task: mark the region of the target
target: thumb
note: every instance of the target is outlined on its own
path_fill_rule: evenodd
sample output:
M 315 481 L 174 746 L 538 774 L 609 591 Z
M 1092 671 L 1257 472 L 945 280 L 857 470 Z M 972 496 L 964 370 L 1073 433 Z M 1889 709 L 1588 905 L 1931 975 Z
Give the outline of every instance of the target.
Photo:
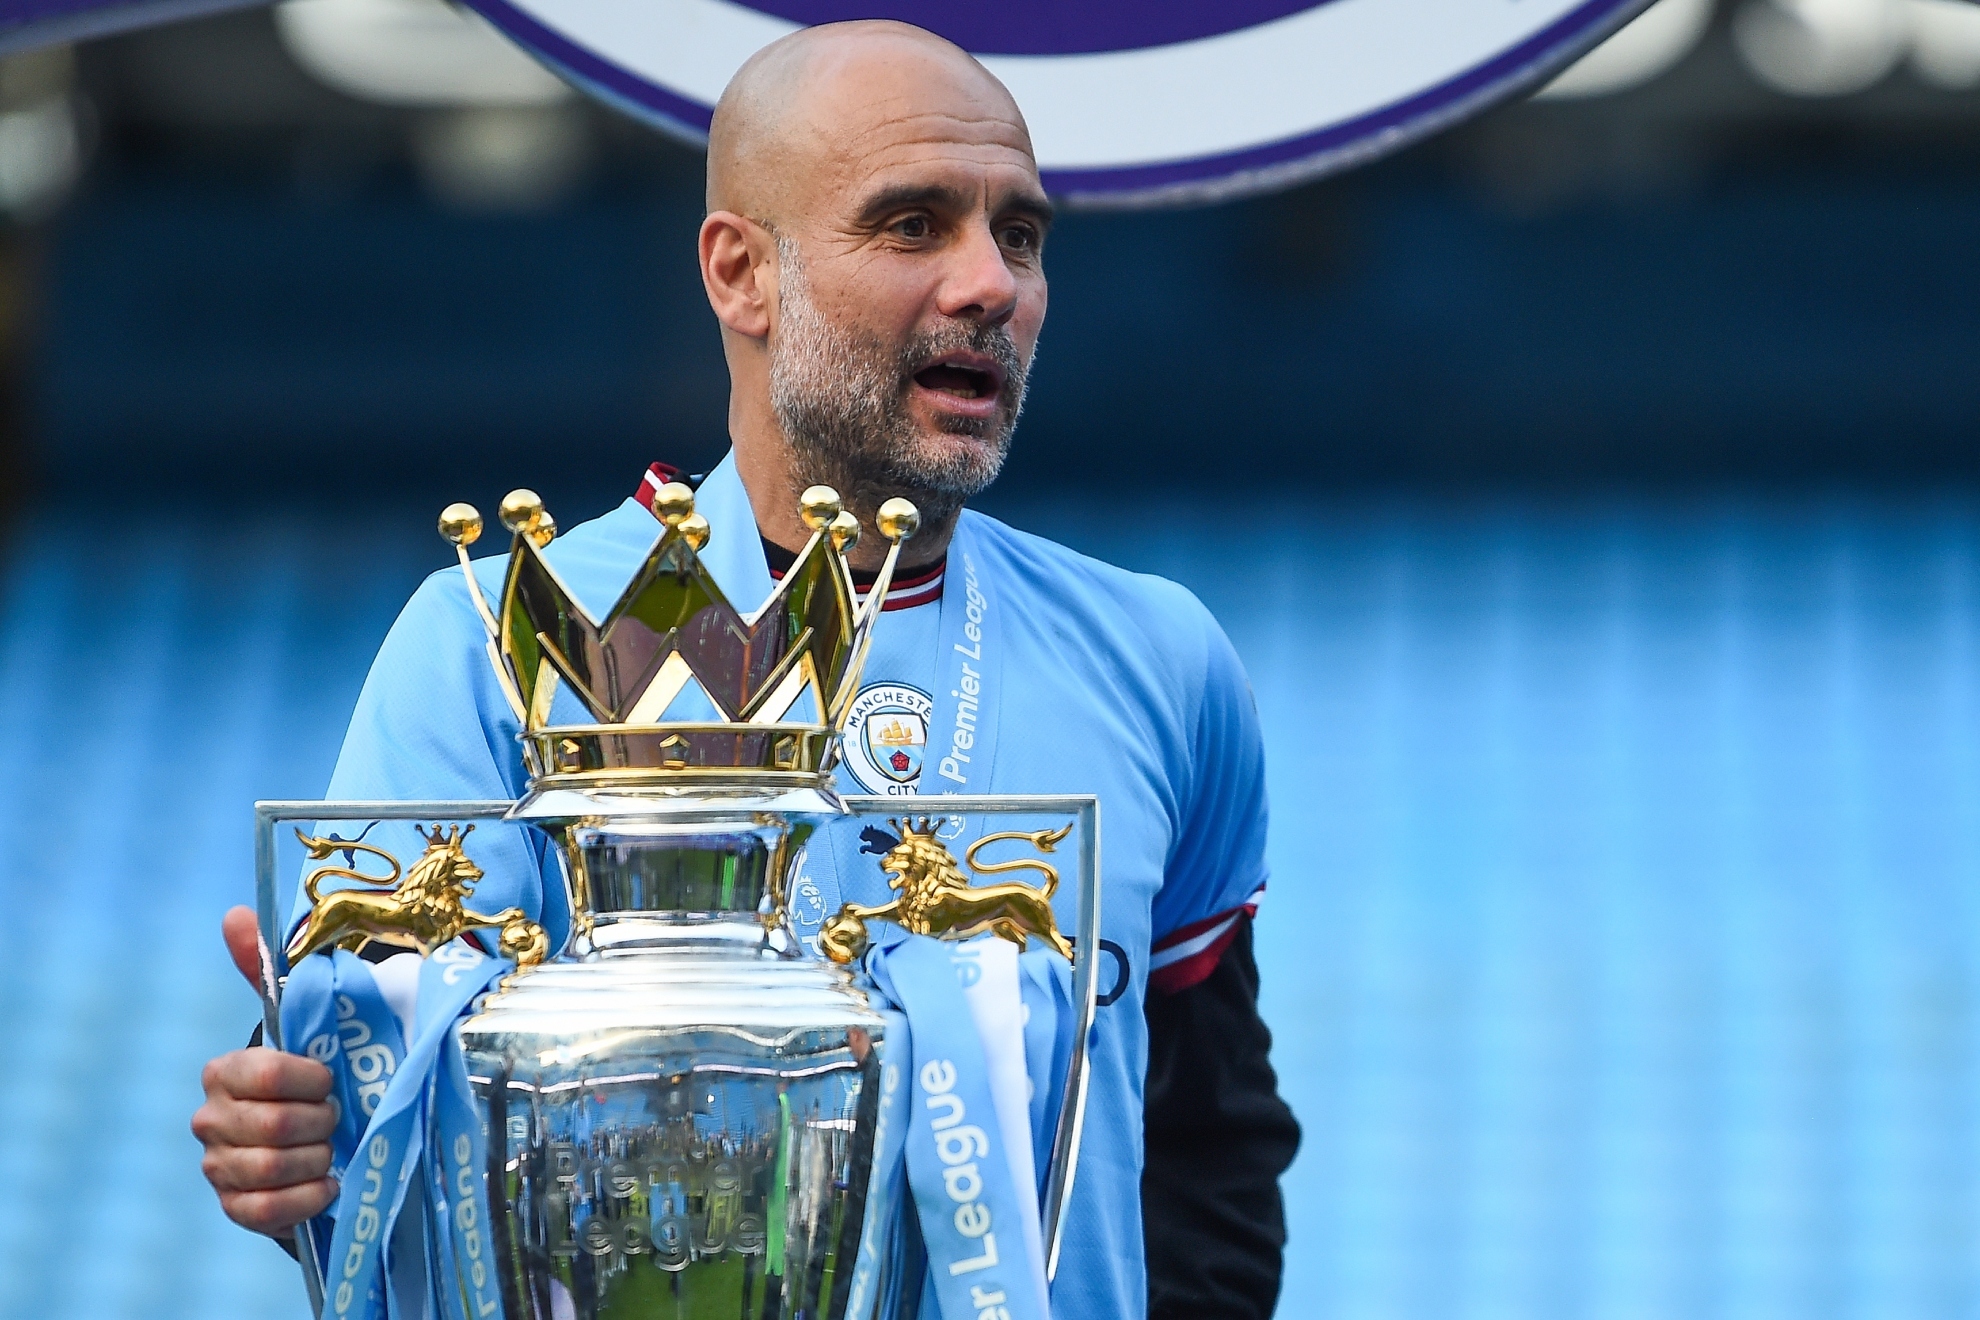
M 247 906 L 237 905 L 228 910 L 222 919 L 222 933 L 229 952 L 238 970 L 259 993 L 262 987 L 262 965 L 258 921 L 255 911 Z

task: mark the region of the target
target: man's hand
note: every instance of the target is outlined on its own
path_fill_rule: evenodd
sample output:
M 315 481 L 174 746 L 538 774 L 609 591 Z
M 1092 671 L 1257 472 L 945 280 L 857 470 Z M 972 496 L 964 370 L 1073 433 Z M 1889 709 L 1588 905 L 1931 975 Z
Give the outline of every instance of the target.
M 207 1063 L 202 1077 L 207 1101 L 192 1117 L 192 1131 L 205 1148 L 203 1170 L 229 1218 L 243 1227 L 277 1237 L 325 1209 L 335 1197 L 338 1185 L 328 1174 L 337 1111 L 327 1098 L 332 1084 L 331 1071 L 315 1060 L 273 1049 L 257 1047 L 230 1052 Z M 235 963 L 252 985 L 261 984 L 256 916 L 248 907 L 236 906 L 223 917 L 223 935 Z

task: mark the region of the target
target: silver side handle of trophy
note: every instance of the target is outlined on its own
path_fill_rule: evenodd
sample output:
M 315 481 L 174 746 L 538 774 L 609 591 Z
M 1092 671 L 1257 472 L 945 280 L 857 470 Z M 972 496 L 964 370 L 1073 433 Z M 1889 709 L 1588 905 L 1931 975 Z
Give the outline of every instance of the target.
M 1073 815 L 1079 827 L 1078 907 L 1072 994 L 1078 1028 L 1072 1045 L 1040 1213 L 1047 1279 L 1056 1277 L 1067 1209 L 1073 1192 L 1090 1078 L 1089 1040 L 1097 1012 L 1097 968 L 1100 924 L 1099 803 L 1095 797 L 1046 795 L 943 795 L 915 800 L 946 815 Z M 256 908 L 263 949 L 261 987 L 265 1041 L 273 1048 L 282 1048 L 280 1002 L 288 969 L 284 949 L 277 853 L 277 825 L 284 823 L 356 820 L 477 821 L 506 819 L 516 804 L 506 800 L 390 802 L 285 800 L 255 803 Z M 314 1315 L 322 1312 L 326 1278 L 310 1234 L 299 1226 L 293 1238 Z M 841 799 L 854 814 L 876 818 L 903 811 L 903 799 L 877 795 L 849 795 Z
M 1075 948 L 1077 956 L 1073 972 L 1073 1002 L 1077 1016 L 1077 1031 L 1070 1054 L 1065 1088 L 1054 1138 L 1042 1211 L 1046 1278 L 1056 1278 L 1066 1211 L 1071 1201 L 1083 1128 L 1090 1075 L 1088 1045 L 1097 1010 L 1097 965 L 1100 943 L 1099 805 L 1097 799 L 1082 799 L 1079 866 L 1078 921 Z

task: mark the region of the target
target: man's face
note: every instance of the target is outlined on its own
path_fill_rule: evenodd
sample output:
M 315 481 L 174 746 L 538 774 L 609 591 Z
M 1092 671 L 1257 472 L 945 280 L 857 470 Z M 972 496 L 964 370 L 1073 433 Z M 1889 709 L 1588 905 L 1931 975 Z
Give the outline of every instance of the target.
M 820 140 L 819 169 L 798 194 L 778 238 L 777 313 L 770 336 L 772 402 L 788 439 L 811 472 L 861 506 L 904 490 L 938 518 L 987 486 L 1000 468 L 1021 408 L 1027 374 L 1047 306 L 1041 251 L 1050 214 L 1022 128 L 992 84 L 907 78 L 889 99 L 876 103 L 855 78 L 820 122 L 843 126 Z

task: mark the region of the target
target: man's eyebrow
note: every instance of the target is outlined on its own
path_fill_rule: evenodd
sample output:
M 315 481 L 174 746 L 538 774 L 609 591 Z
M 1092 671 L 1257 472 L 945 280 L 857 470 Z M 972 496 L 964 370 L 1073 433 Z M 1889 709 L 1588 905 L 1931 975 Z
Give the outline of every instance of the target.
M 1043 229 L 1049 229 L 1055 217 L 1055 206 L 1043 193 L 1020 192 L 1005 198 L 998 211 L 1005 213 L 1013 212 L 1029 217 Z
M 972 206 L 973 198 L 963 190 L 941 184 L 898 184 L 881 189 L 866 200 L 859 213 L 860 224 L 875 224 L 895 212 L 916 207 L 925 207 L 936 210 L 963 211 Z M 1049 227 L 1055 214 L 1053 205 L 1044 195 L 1025 192 L 1005 197 L 997 208 L 998 213 L 1015 212 L 1030 217 L 1044 227 Z
M 938 210 L 958 211 L 968 208 L 968 200 L 961 190 L 942 184 L 898 184 L 883 188 L 868 198 L 859 211 L 859 220 L 866 225 L 876 223 L 895 212 L 920 206 Z

